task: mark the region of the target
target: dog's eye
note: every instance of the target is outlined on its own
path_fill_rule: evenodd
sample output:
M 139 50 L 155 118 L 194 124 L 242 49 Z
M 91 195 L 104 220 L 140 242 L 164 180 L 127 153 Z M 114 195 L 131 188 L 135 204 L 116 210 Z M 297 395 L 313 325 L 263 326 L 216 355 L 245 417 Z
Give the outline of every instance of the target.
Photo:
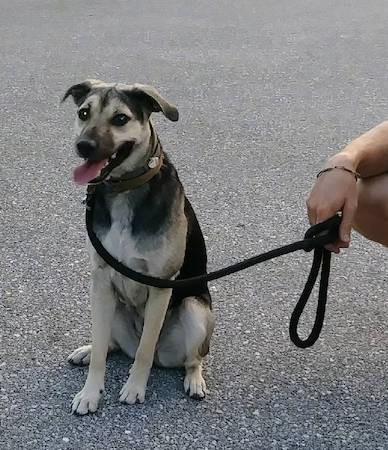
M 83 108 L 78 111 L 78 116 L 80 120 L 85 121 L 89 118 L 89 109 L 85 108 Z
M 123 126 L 128 123 L 130 119 L 127 115 L 123 114 L 116 114 L 111 120 L 111 124 L 114 126 L 120 127 Z

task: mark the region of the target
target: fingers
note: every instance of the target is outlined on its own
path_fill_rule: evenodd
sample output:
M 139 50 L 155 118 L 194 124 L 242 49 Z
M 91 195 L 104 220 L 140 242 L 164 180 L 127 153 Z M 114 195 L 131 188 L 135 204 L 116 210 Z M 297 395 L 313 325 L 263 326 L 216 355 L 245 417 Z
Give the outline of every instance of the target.
M 353 200 L 348 200 L 345 204 L 342 211 L 342 219 L 339 232 L 340 240 L 349 245 L 351 233 L 352 226 L 354 218 L 357 208 L 357 202 Z
M 317 223 L 316 218 L 316 211 L 312 204 L 311 203 L 309 198 L 306 202 L 308 217 L 310 225 L 314 225 Z
M 358 206 L 353 201 L 347 200 L 342 209 L 342 220 L 339 233 L 339 239 L 335 243 L 325 246 L 326 249 L 335 253 L 339 253 L 341 248 L 349 248 L 350 236 L 354 215 Z M 337 211 L 324 207 L 316 207 L 308 199 L 307 204 L 307 210 L 310 224 L 312 225 L 323 222 L 333 216 Z
M 335 207 L 335 209 L 322 207 L 318 209 L 316 215 L 316 223 L 320 223 L 334 216 L 338 211 Z
M 337 213 L 339 209 L 331 207 L 321 206 L 315 206 L 315 203 L 309 200 L 306 201 L 307 207 L 308 217 L 311 225 L 316 225 L 314 224 L 320 223 L 332 217 Z
M 335 243 L 325 246 L 326 249 L 337 254 L 340 253 L 340 249 L 349 247 L 349 242 L 345 242 L 339 239 Z
M 336 243 L 334 244 L 330 244 L 324 247 L 328 250 L 328 251 L 333 252 L 337 254 L 340 252 L 340 246 Z

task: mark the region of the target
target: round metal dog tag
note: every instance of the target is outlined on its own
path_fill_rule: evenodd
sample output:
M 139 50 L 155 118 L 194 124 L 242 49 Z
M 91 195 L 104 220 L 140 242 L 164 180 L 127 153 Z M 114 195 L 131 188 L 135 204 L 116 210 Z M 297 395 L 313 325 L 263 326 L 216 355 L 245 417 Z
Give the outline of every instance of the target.
M 158 164 L 158 162 L 159 158 L 157 157 L 152 157 L 149 161 L 148 165 L 151 169 L 155 168 Z

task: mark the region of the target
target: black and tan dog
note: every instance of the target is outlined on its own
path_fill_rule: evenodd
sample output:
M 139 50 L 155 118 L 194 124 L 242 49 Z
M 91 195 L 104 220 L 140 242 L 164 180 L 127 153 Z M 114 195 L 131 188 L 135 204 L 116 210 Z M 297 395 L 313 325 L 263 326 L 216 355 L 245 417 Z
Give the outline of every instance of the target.
M 106 249 L 121 262 L 139 272 L 162 278 L 185 278 L 205 273 L 207 261 L 204 239 L 192 207 L 187 199 L 175 169 L 162 149 L 150 120 L 151 112 L 161 112 L 171 121 L 178 120 L 178 110 L 150 86 L 109 84 L 96 80 L 87 80 L 68 89 L 63 100 L 71 95 L 78 108 L 76 124 L 76 147 L 78 155 L 86 161 L 74 171 L 74 181 L 83 185 L 97 179 L 94 230 Z M 207 387 L 202 376 L 202 359 L 207 354 L 214 325 L 210 296 L 206 283 L 190 289 L 159 289 L 142 285 L 122 276 L 104 263 L 90 244 L 91 263 L 92 343 L 76 350 L 67 358 L 72 363 L 81 365 L 90 364 L 85 387 L 73 398 L 72 412 L 83 414 L 96 411 L 100 397 L 103 393 L 107 353 L 119 349 L 134 359 L 129 376 L 120 393 L 120 401 L 132 404 L 144 401 L 147 382 L 153 362 L 164 367 L 185 367 L 184 389 L 192 398 L 204 398 Z

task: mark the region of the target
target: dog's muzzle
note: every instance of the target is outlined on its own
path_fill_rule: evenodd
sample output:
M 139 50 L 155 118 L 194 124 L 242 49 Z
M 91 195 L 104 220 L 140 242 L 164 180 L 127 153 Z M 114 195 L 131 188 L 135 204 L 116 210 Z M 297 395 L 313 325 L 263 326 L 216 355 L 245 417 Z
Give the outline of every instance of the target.
M 80 157 L 86 159 L 93 159 L 93 157 L 96 153 L 98 147 L 97 142 L 91 139 L 87 139 L 83 138 L 77 141 L 76 146 L 77 152 Z
M 120 145 L 113 154 L 104 156 L 101 155 L 101 150 L 93 140 L 89 139 L 79 139 L 76 145 L 77 151 L 81 157 L 86 161 L 76 168 L 73 173 L 73 179 L 78 184 L 98 183 L 104 180 L 109 175 L 111 171 L 119 165 L 128 157 L 134 146 L 135 142 L 131 141 L 127 141 Z

